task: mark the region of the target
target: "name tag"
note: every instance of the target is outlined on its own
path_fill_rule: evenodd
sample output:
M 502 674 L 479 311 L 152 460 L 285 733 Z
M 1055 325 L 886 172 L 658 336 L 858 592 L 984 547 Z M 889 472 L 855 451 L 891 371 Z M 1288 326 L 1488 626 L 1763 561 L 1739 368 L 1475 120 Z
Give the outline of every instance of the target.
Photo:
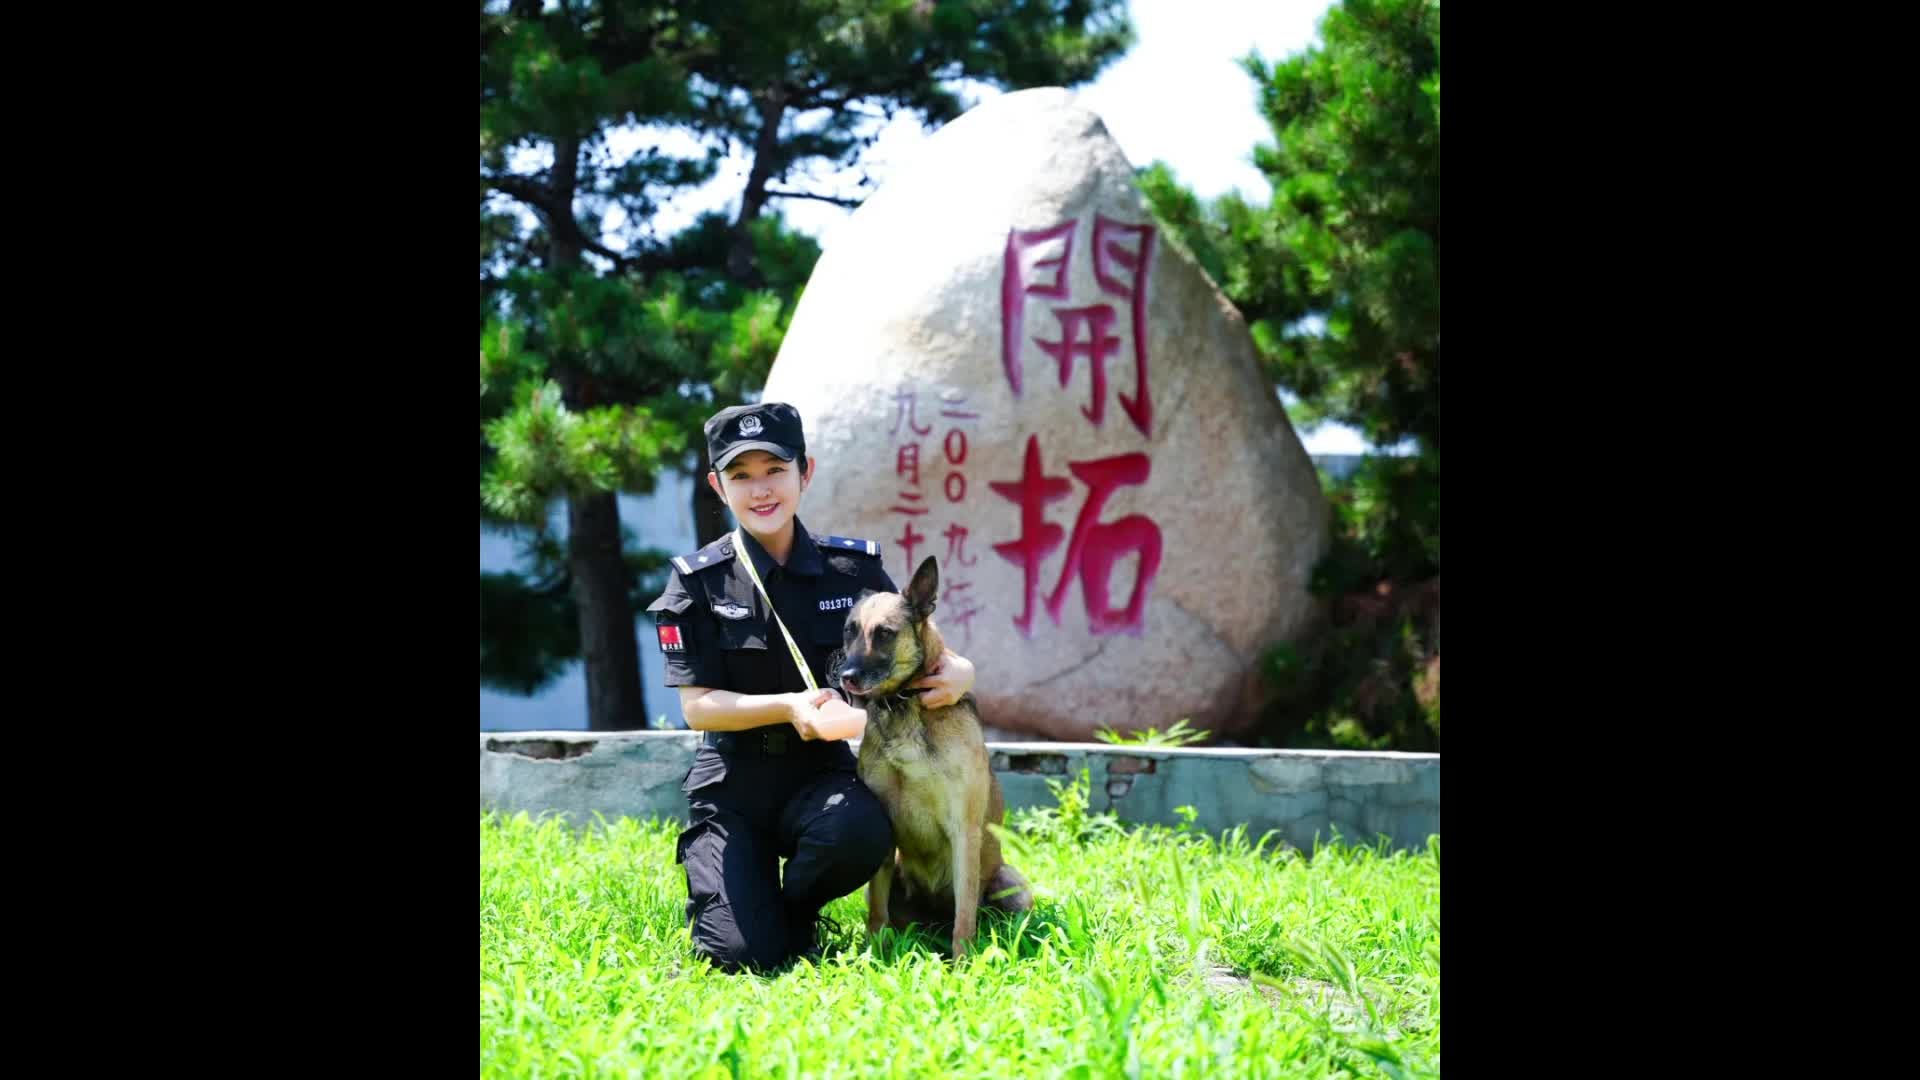
M 854 605 L 853 597 L 844 597 L 836 599 L 819 601 L 819 610 L 826 611 L 849 609 Z

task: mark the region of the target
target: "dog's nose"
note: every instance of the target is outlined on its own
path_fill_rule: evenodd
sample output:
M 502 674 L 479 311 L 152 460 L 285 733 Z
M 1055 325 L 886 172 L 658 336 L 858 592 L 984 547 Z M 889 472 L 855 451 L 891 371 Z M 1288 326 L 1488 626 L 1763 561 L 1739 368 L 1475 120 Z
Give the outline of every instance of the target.
M 852 683 L 858 687 L 858 677 L 860 673 L 860 668 L 854 664 L 848 664 L 838 672 L 839 677 L 843 683 Z

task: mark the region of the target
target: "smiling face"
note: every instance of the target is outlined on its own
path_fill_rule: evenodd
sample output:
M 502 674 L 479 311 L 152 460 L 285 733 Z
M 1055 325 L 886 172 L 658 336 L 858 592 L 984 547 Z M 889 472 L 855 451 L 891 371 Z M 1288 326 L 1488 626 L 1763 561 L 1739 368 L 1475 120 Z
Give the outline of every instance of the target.
M 810 481 L 814 459 L 807 457 L 804 476 L 800 461 L 786 461 L 766 451 L 752 450 L 738 454 L 720 473 L 708 473 L 708 483 L 728 506 L 741 526 L 763 541 L 778 537 L 789 530 L 799 507 L 802 494 Z

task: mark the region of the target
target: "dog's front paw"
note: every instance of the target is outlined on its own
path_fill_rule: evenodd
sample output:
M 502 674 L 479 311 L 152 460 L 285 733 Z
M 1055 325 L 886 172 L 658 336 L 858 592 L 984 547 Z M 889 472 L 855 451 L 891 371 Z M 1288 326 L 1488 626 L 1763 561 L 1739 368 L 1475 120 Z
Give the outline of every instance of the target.
M 869 917 L 866 926 L 866 932 L 869 937 L 874 937 L 878 935 L 885 923 L 884 919 L 873 917 Z

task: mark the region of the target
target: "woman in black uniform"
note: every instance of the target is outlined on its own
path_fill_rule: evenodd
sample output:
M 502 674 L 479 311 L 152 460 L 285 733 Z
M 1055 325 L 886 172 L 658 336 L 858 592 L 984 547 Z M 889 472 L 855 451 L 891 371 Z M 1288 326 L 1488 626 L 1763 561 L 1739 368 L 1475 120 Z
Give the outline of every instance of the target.
M 827 661 L 840 643 L 845 616 L 862 590 L 898 591 L 882 567 L 878 543 L 855 538 L 810 535 L 796 514 L 816 463 L 805 452 L 801 418 L 790 404 L 764 403 L 723 409 L 704 425 L 714 470 L 706 480 L 727 504 L 741 527 L 699 551 L 675 558 L 666 591 L 651 605 L 671 687 L 678 686 L 686 722 L 705 735 L 684 783 L 692 824 L 680 835 L 676 859 L 686 868 L 693 943 L 722 970 L 769 970 L 799 955 L 817 955 L 816 922 L 823 904 L 859 889 L 893 852 L 892 828 L 878 799 L 859 781 L 846 737 L 863 729 L 865 716 L 828 688 Z M 929 708 L 957 702 L 974 684 L 972 663 L 948 650 L 930 676 L 917 683 Z

